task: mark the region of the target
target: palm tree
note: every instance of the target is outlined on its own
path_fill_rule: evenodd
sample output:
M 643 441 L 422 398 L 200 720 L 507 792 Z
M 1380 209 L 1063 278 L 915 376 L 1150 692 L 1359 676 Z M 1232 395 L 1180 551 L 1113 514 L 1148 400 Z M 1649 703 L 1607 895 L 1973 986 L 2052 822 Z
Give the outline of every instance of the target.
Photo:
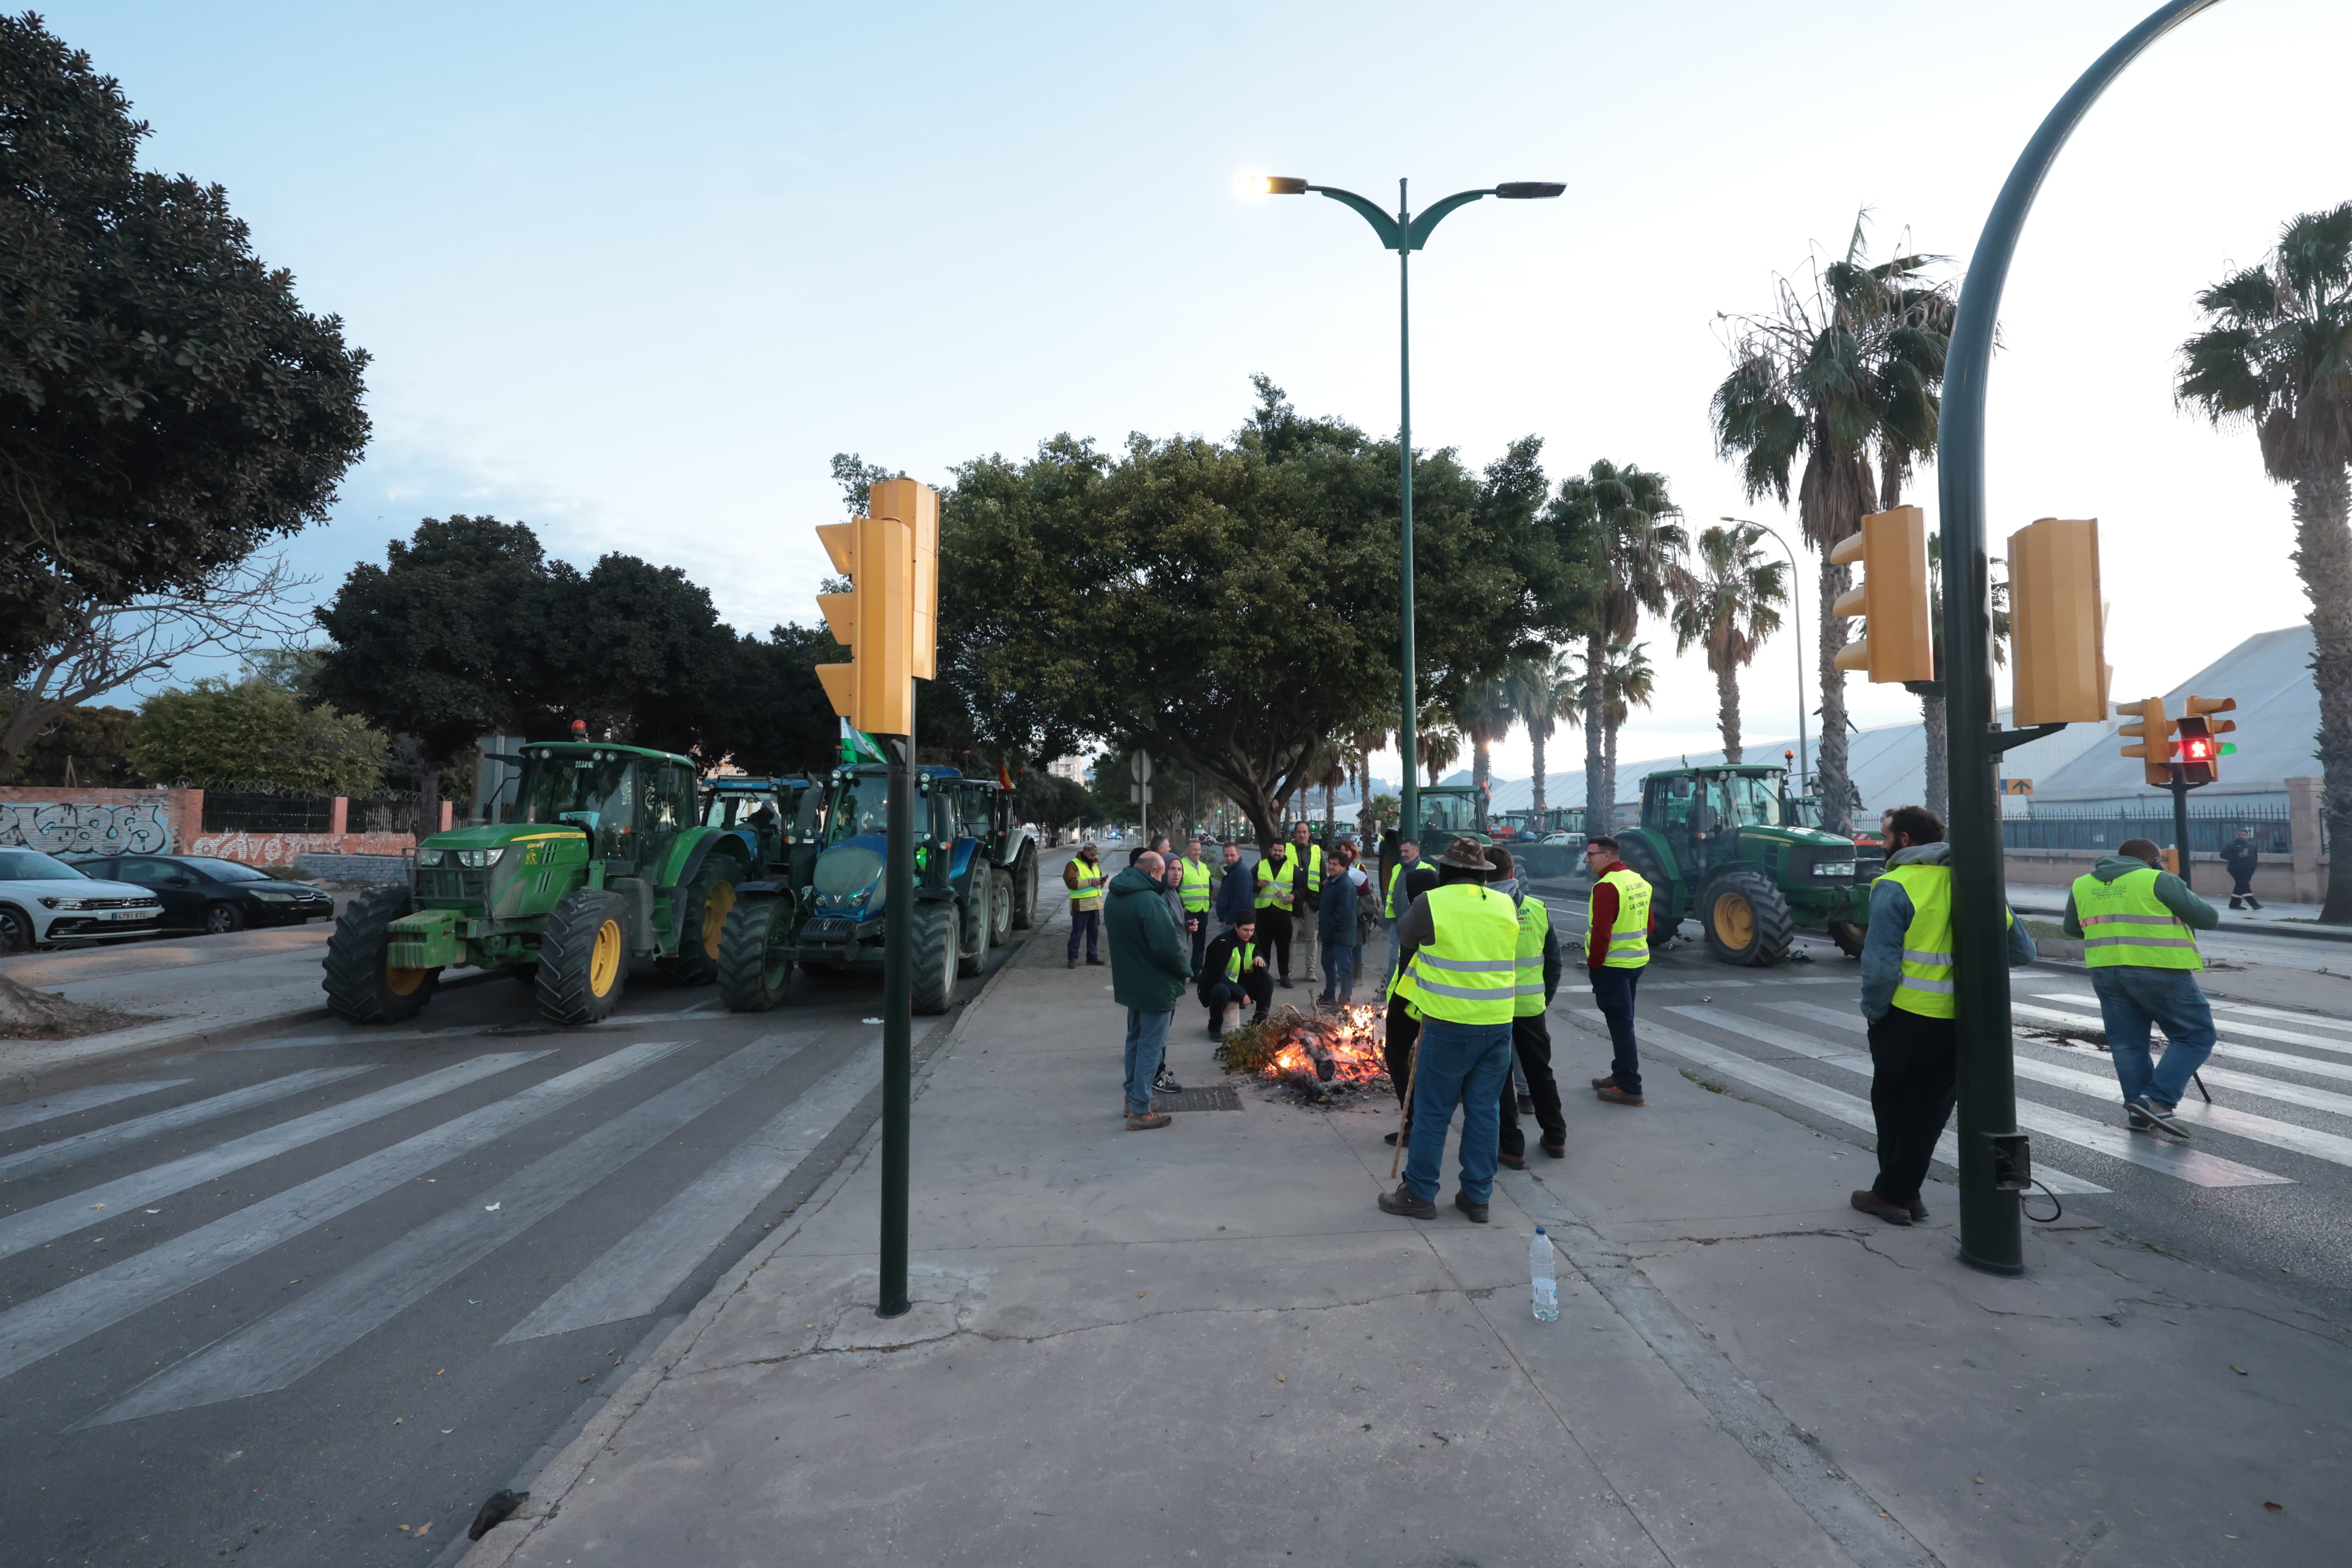
M 1688 541 L 1664 476 L 1603 460 L 1594 463 L 1588 475 L 1566 478 L 1545 519 L 1561 541 L 1564 553 L 1590 562 L 1598 584 L 1584 655 L 1581 700 L 1586 743 L 1587 821 L 1608 821 L 1615 798 L 1613 763 L 1606 757 L 1603 679 L 1612 642 L 1629 638 L 1639 629 L 1641 612 L 1665 613 L 1671 588 L 1677 583 Z
M 1460 757 L 1462 736 L 1451 724 L 1432 715 L 1424 716 L 1416 742 L 1416 750 L 1428 773 L 1430 786 L 1436 786 L 1444 773 Z M 1418 824 L 1408 826 L 1408 832 L 1417 830 Z
M 1605 731 L 1603 749 L 1612 795 L 1601 816 L 1595 818 L 1588 805 L 1587 833 L 1595 832 L 1589 825 L 1597 820 L 1605 824 L 1612 822 L 1615 804 L 1613 799 L 1618 735 L 1633 707 L 1650 708 L 1654 695 L 1654 671 L 1646 656 L 1646 645 L 1621 638 L 1611 641 L 1604 664 L 1601 683 L 1604 698 L 1601 719 Z M 1610 831 L 1605 825 L 1599 832 Z
M 1742 761 L 1738 672 L 1753 659 L 1762 641 L 1781 626 L 1780 605 L 1788 600 L 1783 561 L 1769 559 L 1756 546 L 1765 532 L 1759 525 L 1742 523 L 1707 528 L 1697 541 L 1696 569 L 1676 597 L 1671 616 L 1678 656 L 1696 644 L 1702 645 L 1718 688 L 1718 722 L 1727 763 Z
M 1796 491 L 1804 537 L 1821 554 L 1822 621 L 1819 651 L 1822 699 L 1819 785 L 1826 827 L 1843 831 L 1850 801 L 1843 676 L 1834 660 L 1847 640 L 1844 624 L 1828 612 L 1849 584 L 1849 570 L 1830 561 L 1831 549 L 1855 531 L 1864 514 L 1900 504 L 1903 484 L 1919 458 L 1934 450 L 1939 409 L 1939 389 L 1954 309 L 1954 284 L 1927 282 L 1924 274 L 1944 258 L 1907 253 L 1874 266 L 1868 263 L 1859 216 L 1843 259 L 1813 267 L 1807 287 L 1779 279 L 1777 306 L 1767 315 L 1719 318 L 1734 323 L 1733 369 L 1713 395 L 1712 411 L 1718 455 L 1740 458 L 1746 496 L 1790 501 L 1791 468 L 1803 459 Z
M 1571 657 L 1546 647 L 1516 661 L 1504 677 L 1513 711 L 1527 727 L 1532 753 L 1531 806 L 1539 813 L 1547 808 L 1547 743 L 1559 722 L 1581 722 L 1581 686 L 1574 675 Z
M 2198 297 L 2210 324 L 2182 346 L 2177 399 L 2205 413 L 2217 425 L 2251 425 L 2269 478 L 2290 487 L 2296 530 L 2295 562 L 2312 606 L 2313 668 L 2320 705 L 2317 749 L 2323 777 L 2326 828 L 2336 845 L 2352 845 L 2352 529 L 2347 529 L 2352 458 L 2352 202 L 2327 211 L 2305 214 L 2285 224 L 2276 251 L 2260 264 L 2240 270 Z M 2321 921 L 2352 921 L 2352 853 L 2333 856 Z

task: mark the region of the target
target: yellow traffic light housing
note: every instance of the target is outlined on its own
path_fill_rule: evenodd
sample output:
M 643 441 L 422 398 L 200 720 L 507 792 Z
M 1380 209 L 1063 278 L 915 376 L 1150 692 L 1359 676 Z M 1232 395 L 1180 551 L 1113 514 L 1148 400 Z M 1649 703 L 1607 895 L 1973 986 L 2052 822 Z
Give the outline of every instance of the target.
M 2208 716 L 2235 710 L 2234 699 L 2205 699 L 2192 695 L 2187 699 L 2183 718 L 2179 722 L 2179 737 L 2178 759 L 2184 767 L 2187 782 L 2192 784 L 2210 784 L 2218 780 L 2221 756 L 2235 751 L 2234 744 L 2222 742 L 2220 735 L 2235 730 L 2235 721 Z
M 916 481 L 901 479 L 877 482 L 869 488 L 869 516 L 817 528 L 835 569 L 851 579 L 851 592 L 817 595 L 830 630 L 852 653 L 852 663 L 818 665 L 817 672 L 836 711 L 859 730 L 877 734 L 910 735 L 913 730 L 913 679 L 934 679 L 936 663 L 938 492 Z
M 1833 616 L 1864 618 L 1864 636 L 1838 653 L 1835 662 L 1838 668 L 1863 671 L 1873 683 L 1934 680 L 1935 675 L 1925 516 L 1918 507 L 1902 506 L 1864 517 L 1858 532 L 1832 548 L 1831 560 L 1838 564 L 1862 564 L 1864 581 L 1841 596 L 1831 610 Z
M 2146 781 L 2153 786 L 2168 788 L 2172 782 L 2171 762 L 2174 751 L 2169 739 L 2177 725 L 2166 716 L 2162 698 L 2151 698 L 2136 703 L 2118 705 L 2117 713 L 2135 715 L 2135 721 L 2120 725 L 2118 734 L 2139 742 L 2122 748 L 2121 755 L 2143 759 Z
M 2109 670 L 2104 657 L 2104 615 L 2096 521 L 2045 518 L 2011 534 L 2008 548 L 2013 689 L 2012 722 L 2021 727 L 2104 720 L 2109 713 Z

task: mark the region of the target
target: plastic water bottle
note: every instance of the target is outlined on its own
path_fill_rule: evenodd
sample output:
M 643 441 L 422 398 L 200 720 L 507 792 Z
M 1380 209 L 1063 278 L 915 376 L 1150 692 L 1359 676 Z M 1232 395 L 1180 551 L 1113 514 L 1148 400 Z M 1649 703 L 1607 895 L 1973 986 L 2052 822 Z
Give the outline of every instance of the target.
M 1559 1315 L 1553 1245 L 1544 1228 L 1539 1226 L 1536 1231 L 1530 1246 L 1530 1258 L 1534 1315 L 1537 1320 L 1547 1322 L 1557 1321 Z

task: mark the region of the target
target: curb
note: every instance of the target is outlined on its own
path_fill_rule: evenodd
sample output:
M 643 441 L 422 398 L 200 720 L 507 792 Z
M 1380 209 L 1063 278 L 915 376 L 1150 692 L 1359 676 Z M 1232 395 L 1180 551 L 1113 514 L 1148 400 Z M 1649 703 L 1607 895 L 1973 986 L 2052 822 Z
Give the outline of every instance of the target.
M 880 1144 L 879 1114 L 788 1222 L 740 1259 L 684 1317 L 639 1368 L 613 1394 L 573 1438 L 530 1480 L 525 1501 L 510 1518 L 489 1530 L 452 1568 L 503 1568 L 545 1521 L 552 1519 L 591 1463 L 662 1384 L 734 1294 L 804 1228 L 809 1217 L 823 1211 Z M 974 1016 L 1061 908 L 1046 909 L 1044 900 L 1037 918 L 931 1048 L 915 1075 L 911 1098 L 919 1100 L 936 1066 L 962 1037 Z

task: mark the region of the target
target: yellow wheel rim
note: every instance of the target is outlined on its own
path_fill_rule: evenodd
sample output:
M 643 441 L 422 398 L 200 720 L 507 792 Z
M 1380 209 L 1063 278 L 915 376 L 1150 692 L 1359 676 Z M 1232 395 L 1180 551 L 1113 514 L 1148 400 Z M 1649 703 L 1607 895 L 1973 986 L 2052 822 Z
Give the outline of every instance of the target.
M 1754 936 L 1754 918 L 1751 907 L 1744 897 L 1736 893 L 1725 893 L 1714 904 L 1713 921 L 1717 937 L 1727 946 L 1738 949 L 1749 945 Z
M 598 928 L 591 955 L 589 980 L 593 994 L 601 997 L 611 993 L 619 973 L 623 954 L 623 936 L 617 921 L 608 920 Z
M 384 974 L 387 989 L 394 994 L 404 997 L 414 994 L 424 984 L 427 977 L 437 972 L 431 968 L 403 968 L 387 965 Z
M 706 899 L 701 929 L 701 941 L 708 956 L 715 961 L 719 957 L 727 918 L 736 903 L 735 887 L 731 881 L 722 880 L 714 884 Z

